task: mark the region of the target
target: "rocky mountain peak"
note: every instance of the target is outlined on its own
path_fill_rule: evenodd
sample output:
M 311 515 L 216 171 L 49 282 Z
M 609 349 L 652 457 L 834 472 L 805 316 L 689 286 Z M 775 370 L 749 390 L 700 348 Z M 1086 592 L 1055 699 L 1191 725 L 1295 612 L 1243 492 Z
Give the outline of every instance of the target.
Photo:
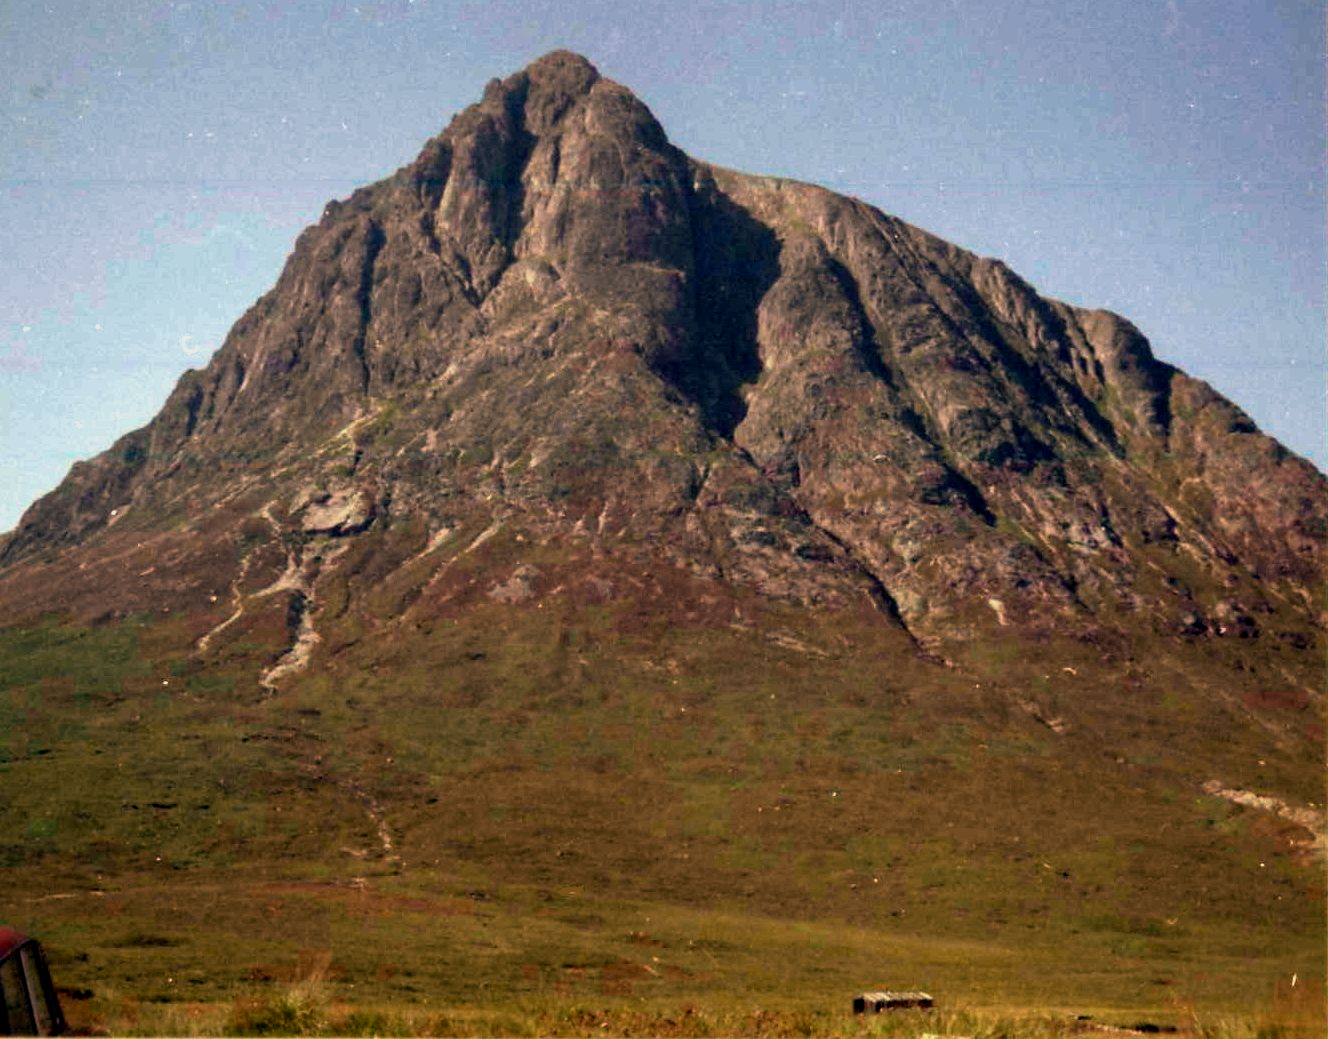
M 578 55 L 559 50 L 498 81 L 393 176 L 335 203 L 301 236 L 275 287 L 242 317 L 204 371 L 186 373 L 157 419 L 87 464 L 30 509 L 0 554 L 13 588 L 46 566 L 109 551 L 122 534 L 196 530 L 272 516 L 274 535 L 352 540 L 407 528 L 437 532 L 460 522 L 530 524 L 549 537 L 637 554 L 714 582 L 822 609 L 863 603 L 922 642 L 968 638 L 983 630 L 1111 629 L 1123 615 L 1184 638 L 1269 630 L 1309 643 L 1326 529 L 1323 476 L 1267 438 L 1213 390 L 1156 359 L 1142 333 L 1122 318 L 1045 299 L 1000 262 L 975 256 L 860 202 L 810 185 L 731 172 L 683 155 L 637 98 Z M 310 502 L 359 501 L 356 524 L 308 527 Z M 186 595 L 191 579 L 184 548 L 171 586 Z
M 486 88 L 482 104 L 505 112 L 515 107 L 521 110 L 523 124 L 529 133 L 539 136 L 549 131 L 573 104 L 586 97 L 601 80 L 600 72 L 583 56 L 567 50 L 556 50 L 543 56 L 506 80 L 493 79 Z
M 675 149 L 643 103 L 577 56 L 558 51 L 491 85 L 397 173 L 335 202 L 301 235 L 275 285 L 242 316 L 204 370 L 185 373 L 157 417 L 72 471 L 0 541 L 0 824 L 11 834 L 0 868 L 15 913 L 37 913 L 93 957 L 67 985 L 159 984 L 125 1006 L 183 998 L 168 982 L 243 920 L 264 960 L 199 1021 L 266 1022 L 253 979 L 286 976 L 333 917 L 345 1007 L 371 989 L 375 1016 L 393 998 L 438 1024 L 426 1003 L 462 1009 L 469 1027 L 513 1030 L 512 997 L 573 1007 L 749 995 L 790 1007 L 782 986 L 813 935 L 855 934 L 834 989 L 904 949 L 901 970 L 938 970 L 961 941 L 981 967 L 945 981 L 950 1000 L 1021 991 L 1050 948 L 1102 966 L 1098 995 L 1073 977 L 1062 1002 L 1157 1007 L 1162 983 L 1194 1018 L 1187 978 L 1231 976 L 1199 985 L 1222 1010 L 1322 967 L 1323 564 L 1328 535 L 1328 482 L 1208 386 L 1156 358 L 1143 332 L 1119 316 L 1047 299 L 998 260 L 976 256 L 864 203 L 809 184 L 724 170 Z M 699 1031 L 776 1033 L 835 1016 L 686 1017 Z M 415 938 L 396 987 L 371 954 L 393 913 Z M 827 975 L 813 963 L 804 1005 L 826 1007 Z M 560 1011 L 516 1029 L 542 1035 L 580 1019 Z M 455 940 L 477 905 L 487 942 Z M 162 905 L 203 908 L 163 933 Z M 88 899 L 117 917 L 92 927 Z

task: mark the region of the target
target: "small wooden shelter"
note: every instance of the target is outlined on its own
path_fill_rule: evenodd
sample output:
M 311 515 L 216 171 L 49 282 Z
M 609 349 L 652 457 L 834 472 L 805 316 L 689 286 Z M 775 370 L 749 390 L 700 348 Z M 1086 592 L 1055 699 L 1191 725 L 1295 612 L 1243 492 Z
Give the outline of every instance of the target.
M 853 1010 L 854 1014 L 877 1013 L 885 1010 L 904 1009 L 931 1009 L 934 1004 L 933 997 L 929 993 L 918 991 L 905 991 L 883 990 L 862 993 L 853 998 Z

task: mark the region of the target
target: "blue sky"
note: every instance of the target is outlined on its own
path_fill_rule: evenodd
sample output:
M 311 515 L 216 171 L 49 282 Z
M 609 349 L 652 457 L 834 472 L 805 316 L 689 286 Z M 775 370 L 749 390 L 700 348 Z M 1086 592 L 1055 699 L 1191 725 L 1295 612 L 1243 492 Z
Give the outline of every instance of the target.
M 495 76 L 506 75 L 556 46 L 578 50 L 649 103 L 673 141 L 692 155 L 734 168 L 813 181 L 856 196 L 979 253 L 1001 257 L 1046 295 L 1121 312 L 1141 327 L 1161 357 L 1214 384 L 1274 436 L 1325 468 L 1324 6 L 1316 0 L 958 0 L 655 2 L 374 0 L 278 3 L 63 0 L 0 6 L 3 140 L 0 168 L 0 531 L 69 469 L 153 415 L 184 368 L 203 365 L 239 314 L 273 283 L 296 235 L 332 199 L 403 165 Z

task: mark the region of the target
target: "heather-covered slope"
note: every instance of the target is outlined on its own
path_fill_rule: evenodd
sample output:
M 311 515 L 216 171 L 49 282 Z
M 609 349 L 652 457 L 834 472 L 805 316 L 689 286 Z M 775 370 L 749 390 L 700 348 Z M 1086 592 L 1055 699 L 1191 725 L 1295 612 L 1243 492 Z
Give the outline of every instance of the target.
M 428 977 L 430 998 L 483 1000 L 476 962 L 517 990 L 577 994 L 611 976 L 555 975 L 568 944 L 622 951 L 618 926 L 639 912 L 702 913 L 733 947 L 758 919 L 862 925 L 865 962 L 903 939 L 996 942 L 1003 967 L 981 980 L 937 966 L 952 984 L 994 997 L 1020 990 L 1027 933 L 1102 963 L 1112 1005 L 1146 1005 L 1152 977 L 1182 977 L 1194 997 L 1215 1000 L 1243 957 L 1242 994 L 1290 970 L 1319 969 L 1322 613 L 1326 481 L 1209 388 L 1160 361 L 1125 319 L 1044 299 L 999 262 L 976 257 L 859 202 L 808 185 L 726 171 L 681 154 L 639 99 L 561 51 L 499 82 L 392 177 L 333 204 L 299 239 L 278 283 L 243 316 L 205 370 L 186 373 L 157 418 L 71 473 L 0 545 L 0 673 L 12 779 L 0 818 L 30 835 L 6 857 L 10 916 L 32 914 L 49 875 L 80 892 L 171 864 L 173 891 L 203 891 L 229 869 L 303 926 L 322 914 L 278 883 L 374 881 L 386 899 L 501 891 L 491 917 L 503 940 Z M 813 995 L 814 981 L 771 972 L 779 946 L 767 958 L 652 968 L 659 999 L 744 985 Z M 593 922 L 538 935 L 521 922 L 535 904 L 575 888 L 611 903 Z M 68 940 L 96 946 L 108 978 L 130 971 L 113 934 L 61 915 Z M 284 956 L 318 933 L 250 923 Z M 342 949 L 373 930 L 348 909 L 324 943 Z M 438 937 L 457 913 L 440 909 L 414 925 Z M 1089 998 L 1076 980 L 1056 998 Z

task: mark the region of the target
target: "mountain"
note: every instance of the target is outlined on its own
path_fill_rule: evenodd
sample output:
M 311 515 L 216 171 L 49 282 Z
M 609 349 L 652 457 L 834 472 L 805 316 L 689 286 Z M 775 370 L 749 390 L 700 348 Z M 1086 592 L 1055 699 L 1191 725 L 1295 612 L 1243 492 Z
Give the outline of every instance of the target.
M 85 465 L 29 510 L 2 549 L 9 587 L 55 563 L 32 606 L 78 604 L 80 582 L 101 608 L 198 601 L 188 537 L 161 559 L 164 513 L 186 526 L 254 513 L 252 482 L 283 527 L 325 537 L 354 536 L 410 520 L 437 533 L 473 510 L 499 520 L 509 511 L 551 528 L 651 548 L 690 572 L 808 604 L 871 601 L 923 641 L 1008 624 L 1024 628 L 1094 627 L 1127 610 L 1163 631 L 1303 633 L 1322 565 L 1324 478 L 1269 439 L 1209 387 L 1156 360 L 1142 335 L 1123 319 L 1043 299 L 1001 263 L 973 256 L 855 201 L 803 184 L 731 173 L 682 156 L 641 102 L 574 56 L 556 54 L 499 83 L 395 176 L 335 204 L 299 240 L 279 283 L 242 318 L 204 371 L 186 373 L 157 418 Z M 161 576 L 146 582 L 66 579 L 60 563 L 112 553 L 151 534 L 142 551 Z M 323 520 L 328 501 L 346 504 L 354 522 Z
M 304 881 L 352 848 L 381 867 L 382 884 L 448 885 L 423 863 L 527 891 L 594 882 L 609 898 L 747 908 L 778 919 L 855 920 L 888 935 L 913 927 L 954 934 L 1079 922 L 1072 933 L 1135 935 L 1139 962 L 1226 955 L 1222 927 L 1245 928 L 1258 964 L 1313 963 L 1320 769 L 1326 480 L 1208 386 L 1159 360 L 1128 320 L 1044 298 L 999 261 L 975 256 L 860 202 L 808 184 L 729 171 L 680 153 L 643 103 L 579 56 L 558 51 L 499 81 L 393 176 L 333 203 L 300 237 L 276 285 L 239 320 L 204 370 L 186 372 L 156 418 L 72 472 L 0 542 L 0 662 L 9 662 L 10 774 L 29 780 L 0 805 L 7 820 L 47 820 L 7 861 L 13 891 L 74 863 L 128 877 L 168 844 L 184 889 L 225 860 Z M 755 813 L 841 793 L 859 798 L 851 815 L 803 819 L 790 831 L 754 829 Z M 1095 877 L 1051 897 L 1020 841 Z M 873 903 L 857 882 L 886 864 L 894 878 Z M 1186 941 L 1168 931 L 1173 905 L 1197 920 Z M 923 879 L 938 858 L 971 869 Z M 1157 865 L 1188 871 L 1184 892 Z M 107 937 L 66 920 L 84 943 Z

